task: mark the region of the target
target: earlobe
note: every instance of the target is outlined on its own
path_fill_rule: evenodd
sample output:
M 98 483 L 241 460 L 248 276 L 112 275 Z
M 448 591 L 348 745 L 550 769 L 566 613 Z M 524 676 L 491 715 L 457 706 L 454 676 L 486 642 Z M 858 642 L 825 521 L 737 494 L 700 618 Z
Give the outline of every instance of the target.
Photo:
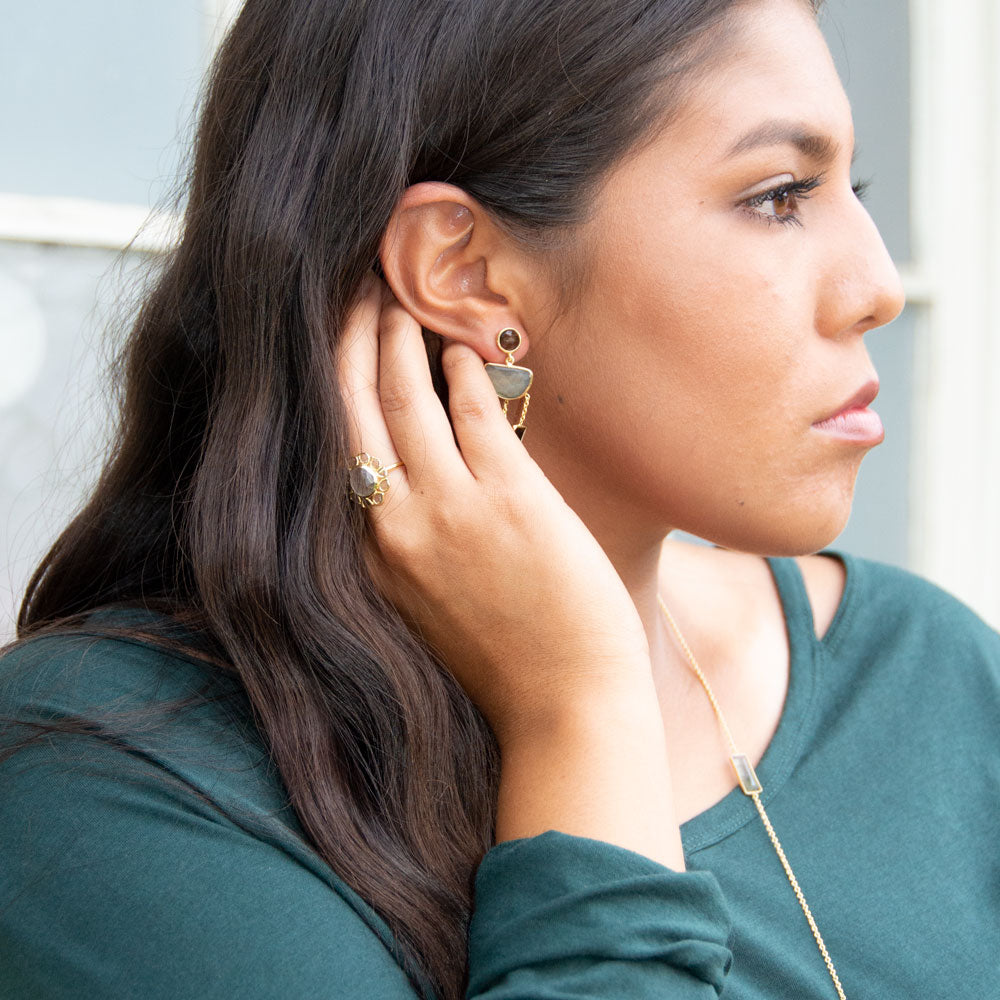
M 385 277 L 397 300 L 421 325 L 446 337 L 467 343 L 485 358 L 502 358 L 496 343 L 497 333 L 506 327 L 524 329 L 508 298 L 499 289 L 510 286 L 511 253 L 497 227 L 482 208 L 460 188 L 439 182 L 424 182 L 408 188 L 397 205 L 381 243 L 380 258 Z

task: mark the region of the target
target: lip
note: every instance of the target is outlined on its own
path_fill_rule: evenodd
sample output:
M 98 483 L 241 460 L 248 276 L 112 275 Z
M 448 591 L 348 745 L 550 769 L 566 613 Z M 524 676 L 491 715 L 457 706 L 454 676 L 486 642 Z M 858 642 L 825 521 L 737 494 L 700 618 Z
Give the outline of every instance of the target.
M 879 390 L 879 383 L 876 378 L 866 383 L 851 397 L 829 416 L 815 422 L 813 428 L 844 440 L 860 444 L 873 445 L 880 443 L 884 438 L 884 429 L 879 415 L 867 407 L 875 400 Z
M 880 384 L 877 379 L 872 379 L 864 384 L 854 395 L 847 400 L 836 410 L 832 412 L 827 416 L 815 422 L 814 426 L 836 418 L 851 410 L 864 410 L 874 401 L 879 392 Z

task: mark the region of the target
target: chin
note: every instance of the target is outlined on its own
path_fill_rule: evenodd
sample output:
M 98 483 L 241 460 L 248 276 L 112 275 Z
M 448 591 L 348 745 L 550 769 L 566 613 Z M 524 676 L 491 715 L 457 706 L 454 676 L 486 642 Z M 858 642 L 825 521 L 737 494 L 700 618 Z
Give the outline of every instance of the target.
M 812 554 L 830 546 L 845 528 L 851 512 L 853 493 L 846 501 L 817 504 L 815 498 L 796 506 L 785 504 L 767 511 L 763 505 L 757 515 L 748 510 L 749 502 L 745 503 L 736 517 L 724 520 L 701 521 L 696 525 L 677 524 L 677 527 L 726 549 L 764 556 L 799 556 Z

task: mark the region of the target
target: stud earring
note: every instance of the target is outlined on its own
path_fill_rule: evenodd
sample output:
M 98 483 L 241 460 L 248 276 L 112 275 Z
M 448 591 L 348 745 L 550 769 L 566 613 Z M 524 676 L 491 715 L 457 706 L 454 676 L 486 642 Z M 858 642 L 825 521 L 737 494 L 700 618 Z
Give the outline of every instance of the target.
M 523 397 L 522 409 L 517 423 L 513 428 L 521 441 L 525 432 L 525 418 L 530 399 L 528 391 L 532 383 L 534 373 L 531 369 L 515 364 L 513 354 L 520 347 L 522 340 L 521 334 L 513 328 L 506 328 L 497 335 L 497 345 L 506 355 L 505 364 L 487 363 L 484 366 L 498 396 L 502 401 L 503 413 L 507 415 L 509 402 Z

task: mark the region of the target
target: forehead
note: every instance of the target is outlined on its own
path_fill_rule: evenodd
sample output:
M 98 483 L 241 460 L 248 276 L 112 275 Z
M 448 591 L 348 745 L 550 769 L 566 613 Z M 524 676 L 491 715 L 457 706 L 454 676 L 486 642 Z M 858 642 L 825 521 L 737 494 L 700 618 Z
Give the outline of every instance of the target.
M 663 139 L 676 149 L 688 144 L 701 157 L 723 160 L 737 151 L 749 152 L 754 146 L 754 134 L 763 131 L 774 145 L 782 140 L 782 133 L 807 141 L 827 139 L 851 152 L 853 129 L 850 106 L 828 48 L 812 13 L 801 0 L 756 0 L 736 7 L 730 26 L 706 40 L 703 58 Z

